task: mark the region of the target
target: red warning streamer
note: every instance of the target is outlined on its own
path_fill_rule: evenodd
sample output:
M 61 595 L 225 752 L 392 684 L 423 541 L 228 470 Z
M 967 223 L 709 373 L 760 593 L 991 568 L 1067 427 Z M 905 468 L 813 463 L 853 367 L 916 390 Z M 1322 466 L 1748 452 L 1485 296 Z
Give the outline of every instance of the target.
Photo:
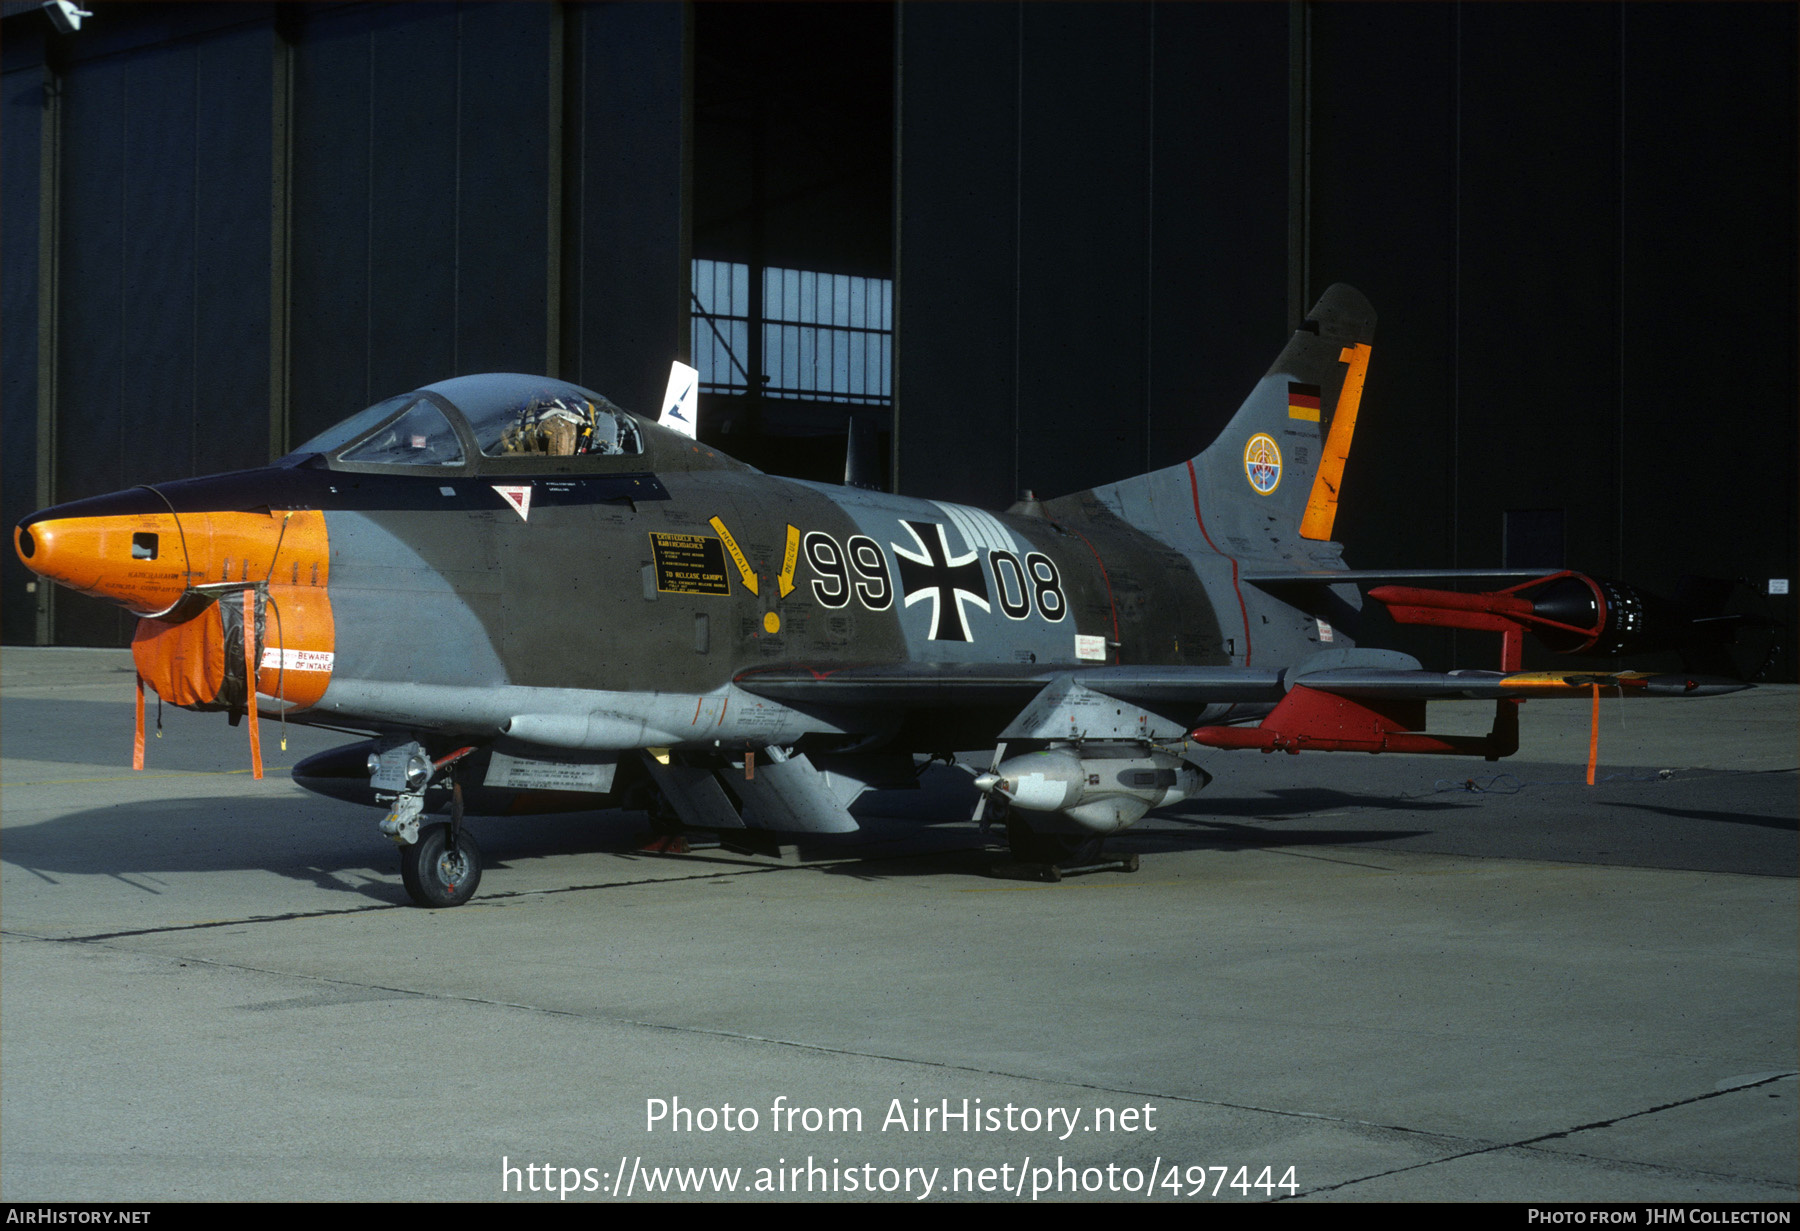
M 1596 683 L 1591 685 L 1592 699 L 1590 735 L 1590 745 L 1587 765 L 1586 784 L 1590 786 L 1595 785 L 1600 709 L 1600 685 Z

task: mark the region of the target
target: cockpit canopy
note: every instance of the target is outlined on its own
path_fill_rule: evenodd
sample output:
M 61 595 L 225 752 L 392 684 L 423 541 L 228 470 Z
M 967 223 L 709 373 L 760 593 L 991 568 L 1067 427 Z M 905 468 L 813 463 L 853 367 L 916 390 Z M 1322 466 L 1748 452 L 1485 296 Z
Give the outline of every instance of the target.
M 472 450 L 485 458 L 637 456 L 645 451 L 642 433 L 633 417 L 597 393 L 562 381 L 519 374 L 485 374 L 455 378 L 384 400 L 344 420 L 302 444 L 288 455 L 291 460 L 316 453 L 352 466 L 464 467 Z

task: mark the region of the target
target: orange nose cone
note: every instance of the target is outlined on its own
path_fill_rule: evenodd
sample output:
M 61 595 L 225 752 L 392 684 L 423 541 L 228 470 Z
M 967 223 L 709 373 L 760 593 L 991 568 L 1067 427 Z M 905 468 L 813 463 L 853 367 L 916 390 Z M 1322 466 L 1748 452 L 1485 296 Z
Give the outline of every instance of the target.
M 147 515 L 46 519 L 15 528 L 15 548 L 23 564 L 41 576 L 93 597 L 114 601 L 140 614 L 164 610 L 180 597 L 186 586 L 179 532 L 171 515 Z
M 327 583 L 329 552 L 325 521 L 318 511 L 220 512 L 129 514 L 35 519 L 15 529 L 15 546 L 21 560 L 36 573 L 82 593 L 118 603 L 140 616 L 166 612 L 193 586 L 239 583 L 285 584 L 319 588 Z

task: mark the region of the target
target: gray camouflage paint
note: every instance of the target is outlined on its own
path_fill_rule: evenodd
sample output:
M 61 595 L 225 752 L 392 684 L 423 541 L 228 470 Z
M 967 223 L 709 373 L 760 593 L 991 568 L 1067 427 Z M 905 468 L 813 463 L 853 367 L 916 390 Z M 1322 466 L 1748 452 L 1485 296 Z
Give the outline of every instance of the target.
M 1190 462 L 1044 503 L 1041 517 L 997 514 L 936 502 L 768 477 L 673 433 L 646 424 L 644 456 L 554 459 L 569 476 L 654 472 L 669 499 L 534 505 L 524 518 L 496 494 L 490 507 L 328 513 L 337 663 L 319 710 L 488 737 L 516 715 L 610 714 L 587 733 L 588 747 L 797 737 L 809 731 L 867 731 L 881 716 L 803 711 L 751 696 L 731 683 L 743 671 L 781 666 L 816 671 L 907 662 L 1276 666 L 1351 643 L 1339 631 L 1325 644 L 1318 616 L 1352 616 L 1360 600 L 1353 586 L 1334 587 L 1334 611 L 1303 612 L 1243 581 L 1247 569 L 1341 567 L 1337 544 L 1307 542 L 1295 534 L 1344 379 L 1341 348 L 1371 339 L 1374 315 L 1356 291 L 1334 287 L 1259 383 L 1215 444 Z M 753 594 L 726 553 L 727 595 L 659 592 L 655 589 L 651 534 L 720 538 L 712 519 L 723 523 L 758 580 Z M 1250 484 L 1243 459 L 1246 440 L 1262 431 L 1281 447 L 1281 479 L 1267 496 Z M 523 459 L 486 459 L 453 486 L 526 481 Z M 1319 385 L 1324 411 L 1317 423 L 1288 417 L 1288 381 Z M 853 541 L 876 545 L 881 567 L 858 570 L 848 562 Z M 788 594 L 779 593 L 790 525 L 800 540 Z M 1105 641 L 1104 660 L 1077 658 L 1076 634 Z

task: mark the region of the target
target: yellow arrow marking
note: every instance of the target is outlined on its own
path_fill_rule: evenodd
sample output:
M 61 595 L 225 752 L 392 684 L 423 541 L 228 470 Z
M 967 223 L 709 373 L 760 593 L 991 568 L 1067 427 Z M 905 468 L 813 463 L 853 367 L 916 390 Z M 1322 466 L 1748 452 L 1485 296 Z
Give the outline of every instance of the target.
M 720 536 L 739 572 L 744 585 L 753 596 L 759 594 L 759 584 L 757 575 L 751 568 L 745 556 L 720 518 L 716 516 L 710 519 L 710 524 Z
M 789 524 L 786 528 L 786 545 L 783 563 L 778 579 L 778 593 L 781 598 L 787 597 L 794 589 L 793 577 L 796 569 L 800 535 L 796 526 Z

